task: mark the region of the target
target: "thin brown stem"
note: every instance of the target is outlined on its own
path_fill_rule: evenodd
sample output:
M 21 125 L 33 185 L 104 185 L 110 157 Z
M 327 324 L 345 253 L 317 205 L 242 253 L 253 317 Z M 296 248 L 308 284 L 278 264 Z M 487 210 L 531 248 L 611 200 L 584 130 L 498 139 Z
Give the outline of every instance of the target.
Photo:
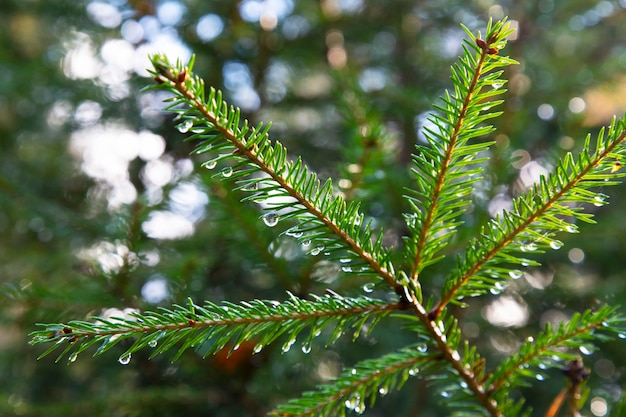
M 412 299 L 411 306 L 414 312 L 425 325 L 427 330 L 435 341 L 439 350 L 443 354 L 443 359 L 450 363 L 459 376 L 467 385 L 468 389 L 472 391 L 475 397 L 487 411 L 491 417 L 504 417 L 499 410 L 496 402 L 490 397 L 490 393 L 486 391 L 484 386 L 471 369 L 466 368 L 458 351 L 453 349 L 448 345 L 446 335 L 444 334 L 445 330 L 440 327 L 440 322 L 430 320 L 429 316 L 424 307 L 416 300 Z
M 225 319 L 209 320 L 197 320 L 191 317 L 187 321 L 152 325 L 144 324 L 140 321 L 135 322 L 127 320 L 119 323 L 121 327 L 114 329 L 109 329 L 106 323 L 102 329 L 98 329 L 96 322 L 94 330 L 72 329 L 71 323 L 56 335 L 47 339 L 46 342 L 57 342 L 61 340 L 66 340 L 71 343 L 82 338 L 98 337 L 123 334 L 131 332 L 135 334 L 142 333 L 153 333 L 159 331 L 173 331 L 193 328 L 197 329 L 221 326 L 229 326 L 259 324 L 273 322 L 287 322 L 293 320 L 308 320 L 327 317 L 335 317 L 388 312 L 405 308 L 404 304 L 397 302 L 395 303 L 363 307 L 357 307 L 340 310 L 324 311 L 313 311 L 305 313 L 297 312 L 286 314 L 280 314 L 246 317 L 237 317 Z M 119 322 L 114 318 L 108 321 Z
M 379 263 L 375 256 L 367 251 L 354 239 L 304 195 L 295 188 L 288 179 L 276 172 L 257 154 L 255 147 L 248 147 L 244 141 L 238 140 L 236 133 L 220 125 L 218 115 L 209 110 L 205 104 L 191 91 L 186 88 L 186 77 L 176 76 L 168 71 L 161 73 L 185 99 L 189 103 L 198 111 L 236 148 L 236 152 L 244 157 L 257 166 L 319 221 L 325 225 L 331 232 L 347 245 L 350 251 L 356 254 L 378 275 L 387 281 L 390 286 L 397 290 L 401 290 L 401 286 L 396 282 L 394 274 Z

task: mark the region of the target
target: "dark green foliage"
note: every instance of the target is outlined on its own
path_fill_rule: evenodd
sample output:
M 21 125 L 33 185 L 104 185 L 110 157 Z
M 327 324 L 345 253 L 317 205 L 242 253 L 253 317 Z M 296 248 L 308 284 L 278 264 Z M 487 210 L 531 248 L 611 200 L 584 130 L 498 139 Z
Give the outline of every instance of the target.
M 578 312 L 554 329 L 549 325 L 490 371 L 476 348 L 464 338 L 459 325 L 461 315 L 451 305 L 466 307 L 470 298 L 500 292 L 522 273 L 519 268 L 540 265 L 533 254 L 562 247 L 556 233 L 577 231 L 577 222 L 593 222 L 586 208 L 607 203 L 599 187 L 618 184 L 626 157 L 626 120 L 617 119 L 593 141 L 588 136 L 577 158 L 568 153 L 557 165 L 555 171 L 514 200 L 512 210 L 487 221 L 465 249 L 452 254 L 447 247 L 464 224 L 461 217 L 471 201 L 472 187 L 481 180 L 492 142 L 485 139 L 495 128 L 484 123 L 502 114 L 492 109 L 503 101 L 492 99 L 504 92 L 503 68 L 516 63 L 502 54 L 511 31 L 506 20 L 489 24 L 483 38 L 468 31 L 461 59 L 452 68 L 452 92 L 446 92 L 429 118 L 431 125 L 424 130 L 427 143 L 418 145 L 413 160 L 413 185 L 406 190 L 409 212 L 404 214 L 407 232 L 404 249 L 386 247 L 383 232 L 367 219 L 357 199 L 343 197 L 331 180 L 323 181 L 305 165 L 302 159 L 289 157 L 284 146 L 269 139 L 269 124 L 251 127 L 238 109 L 228 105 L 213 87 L 205 93 L 204 82 L 192 73 L 194 64 L 170 63 L 164 55 L 153 56 L 155 87 L 171 94 L 167 110 L 177 114 L 176 123 L 196 146 L 192 153 L 207 157 L 203 165 L 216 172 L 212 179 L 242 194 L 242 204 L 263 203 L 265 207 L 260 219 L 269 227 L 285 224 L 282 234 L 310 247 L 309 257 L 322 256 L 343 265 L 343 272 L 371 292 L 376 284 L 377 298 L 343 296 L 331 290 L 323 297 L 309 295 L 309 300 L 290 294 L 288 301 L 207 302 L 143 312 L 132 311 L 121 317 L 95 317 L 89 320 L 47 325 L 32 334 L 32 344 L 54 343 L 41 357 L 56 350 L 71 363 L 79 354 L 96 345 L 95 356 L 130 338 L 133 342 L 119 358 L 125 364 L 133 353 L 152 348 L 150 358 L 174 349 L 173 359 L 179 359 L 186 349 L 193 348 L 204 357 L 224 351 L 235 352 L 244 343 L 253 343 L 255 354 L 284 336 L 282 351 L 287 352 L 299 336 L 303 352 L 308 353 L 315 338 L 324 334 L 327 344 L 337 342 L 344 333 L 367 334 L 382 320 L 403 325 L 415 342 L 377 358 L 365 359 L 318 389 L 277 408 L 271 415 L 282 416 L 345 415 L 348 410 L 361 413 L 390 391 L 399 390 L 410 377 L 421 378 L 441 394 L 452 416 L 527 416 L 531 410 L 511 393 L 550 368 L 557 368 L 600 343 L 623 338 L 626 321 L 613 306 Z M 435 264 L 452 256 L 458 259 L 449 270 L 439 297 L 424 297 L 421 278 Z M 583 381 L 572 382 L 571 392 Z M 393 257 L 400 249 L 402 257 Z

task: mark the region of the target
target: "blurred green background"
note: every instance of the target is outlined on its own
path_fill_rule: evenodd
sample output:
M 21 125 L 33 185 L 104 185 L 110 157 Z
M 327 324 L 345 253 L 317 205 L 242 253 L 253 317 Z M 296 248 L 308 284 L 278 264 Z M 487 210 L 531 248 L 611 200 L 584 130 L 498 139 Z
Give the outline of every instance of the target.
M 280 343 L 253 356 L 251 346 L 242 346 L 230 359 L 221 354 L 205 360 L 191 351 L 172 364 L 167 356 L 148 361 L 149 352 L 135 355 L 126 367 L 117 362 L 123 347 L 94 359 L 85 354 L 69 367 L 51 357 L 36 361 L 45 348 L 28 346 L 28 335 L 38 322 L 58 322 L 130 308 L 149 309 L 193 300 L 285 299 L 285 289 L 300 295 L 323 294 L 325 287 L 347 295 L 363 294 L 362 282 L 322 256 L 310 257 L 288 237 L 276 237 L 288 224 L 269 229 L 259 220 L 260 210 L 254 203 L 242 204 L 218 177 L 221 166 L 209 171 L 188 156 L 193 147 L 162 108 L 163 93 L 140 91 L 153 80 L 147 78 L 148 54 L 159 51 L 184 61 L 196 53 L 196 73 L 218 88 L 254 122 L 273 120 L 272 134 L 322 176 L 335 178 L 347 197 L 362 200 L 365 213 L 385 228 L 387 244 L 401 246 L 404 187 L 411 187 L 410 156 L 433 101 L 451 86 L 448 69 L 461 51 L 462 23 L 474 31 L 484 29 L 488 19 L 508 16 L 519 29 L 504 52 L 521 63 L 506 70 L 509 87 L 484 180 L 473 192 L 474 202 L 463 219 L 468 227 L 458 235 L 450 250 L 459 249 L 488 217 L 501 210 L 568 151 L 579 150 L 588 131 L 593 133 L 626 110 L 626 1 L 474 1 L 254 0 L 232 1 L 171 0 L 1 0 L 0 21 L 0 414 L 10 416 L 261 416 L 276 405 L 339 374 L 341 368 L 408 344 L 413 336 L 390 323 L 351 344 L 350 337 L 326 349 L 320 340 L 308 355 L 295 348 L 282 355 Z M 626 186 L 609 188 L 610 206 L 588 208 L 598 213 L 599 225 L 581 225 L 579 234 L 563 236 L 564 248 L 539 256 L 544 266 L 529 270 L 502 293 L 476 300 L 461 314 L 465 338 L 478 345 L 492 367 L 548 322 L 558 323 L 577 311 L 606 303 L 623 304 L 626 297 L 625 277 Z M 591 371 L 589 400 L 582 413 L 587 416 L 614 415 L 626 381 L 625 344 L 616 342 L 580 352 Z M 447 413 L 427 384 L 411 380 L 402 391 L 385 396 L 367 416 L 441 416 Z M 539 417 L 566 383 L 556 368 L 538 371 L 537 382 L 523 391 Z M 436 292 L 450 260 L 424 275 L 422 286 Z M 356 144 L 385 132 L 379 151 L 365 157 Z M 382 288 L 375 295 L 388 296 Z

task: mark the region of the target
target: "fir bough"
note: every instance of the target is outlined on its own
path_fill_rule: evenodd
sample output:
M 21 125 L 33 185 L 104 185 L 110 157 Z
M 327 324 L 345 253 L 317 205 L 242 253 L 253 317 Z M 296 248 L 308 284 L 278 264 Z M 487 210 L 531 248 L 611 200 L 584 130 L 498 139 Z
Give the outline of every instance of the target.
M 143 312 L 133 311 L 123 315 L 48 325 L 32 333 L 32 344 L 53 344 L 41 357 L 60 349 L 57 360 L 75 361 L 78 355 L 93 345 L 97 356 L 129 338 L 133 343 L 119 358 L 124 363 L 139 349 L 152 349 L 151 357 L 174 350 L 173 360 L 191 347 L 207 357 L 224 349 L 236 350 L 242 342 L 254 342 L 254 353 L 275 342 L 282 343 L 283 352 L 299 339 L 305 354 L 314 338 L 323 336 L 330 345 L 347 332 L 355 338 L 362 332 L 376 332 L 375 323 L 391 319 L 414 334 L 415 342 L 394 352 L 360 362 L 330 382 L 270 412 L 275 416 L 339 416 L 373 407 L 378 397 L 400 388 L 408 378 L 422 378 L 440 392 L 452 414 L 466 416 L 518 416 L 531 412 L 522 399 L 509 397 L 511 391 L 536 377 L 538 369 L 563 368 L 570 380 L 570 393 L 579 389 L 587 375 L 577 356 L 578 350 L 612 338 L 625 338 L 625 320 L 613 306 L 579 312 L 557 327 L 548 326 L 501 363 L 489 370 L 476 347 L 464 340 L 451 304 L 464 307 L 468 298 L 501 292 L 509 281 L 520 277 L 522 267 L 538 264 L 533 254 L 562 247 L 557 234 L 577 232 L 577 221 L 594 222 L 586 206 L 606 204 L 606 196 L 598 188 L 619 183 L 626 147 L 626 121 L 616 119 L 593 140 L 588 136 L 579 155 L 566 154 L 552 173 L 514 200 L 512 209 L 487 222 L 461 253 L 450 254 L 447 250 L 454 234 L 463 224 L 461 216 L 471 200 L 472 186 L 480 180 L 487 152 L 493 143 L 485 139 L 494 129 L 486 122 L 500 115 L 497 97 L 504 92 L 503 68 L 516 63 L 502 54 L 511 29 L 505 20 L 489 24 L 484 37 L 467 31 L 462 57 L 452 68 L 452 88 L 435 107 L 424 133 L 427 143 L 416 146 L 412 168 L 414 184 L 405 194 L 410 210 L 404 216 L 408 232 L 401 250 L 383 246 L 383 231 L 373 227 L 356 200 L 344 197 L 331 180 L 321 181 L 300 158 L 290 158 L 285 147 L 269 138 L 269 125 L 250 126 L 238 109 L 227 104 L 218 90 L 204 88 L 203 80 L 192 73 L 193 62 L 171 64 L 165 56 L 153 55 L 155 87 L 171 93 L 168 110 L 176 114 L 180 131 L 192 133 L 188 139 L 197 144 L 194 153 L 212 156 L 204 165 L 234 189 L 246 193 L 242 204 L 263 203 L 265 210 L 260 219 L 271 228 L 284 221 L 292 226 L 282 232 L 310 247 L 309 256 L 323 256 L 344 266 L 342 271 L 357 276 L 362 284 L 389 288 L 386 298 L 346 297 L 329 290 L 326 295 L 302 299 L 289 293 L 284 301 L 262 300 L 215 304 L 208 301 Z M 420 280 L 433 264 L 451 255 L 458 259 L 446 277 L 439 297 L 424 296 Z M 579 407 L 572 393 L 570 409 Z M 550 410 L 558 409 L 561 403 L 554 401 Z

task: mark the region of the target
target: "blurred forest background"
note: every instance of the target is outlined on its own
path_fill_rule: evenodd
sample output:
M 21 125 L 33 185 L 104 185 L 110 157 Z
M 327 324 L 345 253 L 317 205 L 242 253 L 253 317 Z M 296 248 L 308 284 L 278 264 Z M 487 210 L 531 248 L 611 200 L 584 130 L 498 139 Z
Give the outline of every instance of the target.
M 244 204 L 214 175 L 220 171 L 203 169 L 188 156 L 193 147 L 176 128 L 171 116 L 163 113 L 162 93 L 140 91 L 153 81 L 147 77 L 148 53 L 159 51 L 186 61 L 196 53 L 196 72 L 219 89 L 253 121 L 273 121 L 272 136 L 285 144 L 293 157 L 299 155 L 323 177 L 333 177 L 346 194 L 363 201 L 366 213 L 387 230 L 389 244 L 399 246 L 402 233 L 403 187 L 409 186 L 410 155 L 432 104 L 450 84 L 449 67 L 461 51 L 462 23 L 474 31 L 484 29 L 489 18 L 509 17 L 519 29 L 504 53 L 521 62 L 504 76 L 510 81 L 485 179 L 474 192 L 475 202 L 463 219 L 469 227 L 457 237 L 461 246 L 485 219 L 506 207 L 566 152 L 580 149 L 585 136 L 626 111 L 626 1 L 364 0 L 214 0 L 108 0 L 1 0 L 0 27 L 0 414 L 6 416 L 261 416 L 277 404 L 337 375 L 341 368 L 405 345 L 411 336 L 392 326 L 379 326 L 371 335 L 325 348 L 321 339 L 307 356 L 297 348 L 282 355 L 280 343 L 256 356 L 244 345 L 229 359 L 221 355 L 205 359 L 190 351 L 172 365 L 170 356 L 147 360 L 149 352 L 134 355 L 128 366 L 117 363 L 122 347 L 94 359 L 85 354 L 70 366 L 53 363 L 54 356 L 37 361 L 44 348 L 28 346 L 28 335 L 37 322 L 59 322 L 118 312 L 126 308 L 152 309 L 186 301 L 284 299 L 286 289 L 300 295 L 323 294 L 325 287 L 350 296 L 371 290 L 321 255 L 313 257 L 259 220 L 260 210 L 252 203 Z M 626 303 L 626 221 L 626 186 L 609 188 L 610 205 L 595 209 L 600 224 L 580 227 L 581 234 L 562 236 L 564 248 L 538 256 L 544 266 L 530 269 L 501 294 L 477 300 L 463 312 L 463 332 L 494 365 L 547 322 L 556 323 L 583 309 L 602 304 Z M 580 352 L 591 371 L 589 400 L 584 416 L 616 415 L 615 406 L 626 386 L 625 343 L 604 343 L 596 352 L 582 345 Z M 409 380 L 404 390 L 381 399 L 368 416 L 441 416 L 447 413 L 425 384 Z M 540 416 L 566 382 L 558 370 L 537 373 L 537 382 L 525 392 Z M 372 157 L 353 144 L 382 137 L 382 149 Z M 442 278 L 434 270 L 421 285 L 436 291 Z

